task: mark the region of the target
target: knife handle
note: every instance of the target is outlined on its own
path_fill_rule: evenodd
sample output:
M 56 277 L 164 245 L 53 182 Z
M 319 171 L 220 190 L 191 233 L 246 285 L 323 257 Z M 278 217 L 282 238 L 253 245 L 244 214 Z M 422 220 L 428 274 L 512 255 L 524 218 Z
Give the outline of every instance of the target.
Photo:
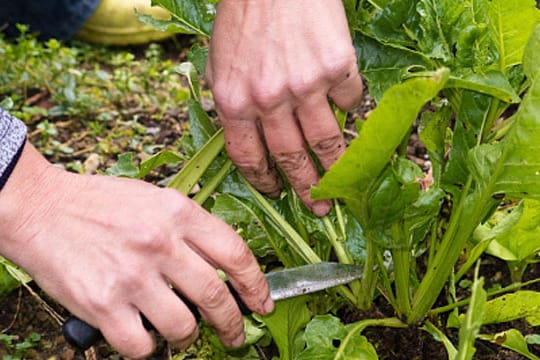
M 103 339 L 103 336 L 99 329 L 93 327 L 82 320 L 75 317 L 71 317 L 62 325 L 62 332 L 65 339 L 70 345 L 79 350 L 85 351 L 86 350 Z M 236 291 L 228 281 L 226 283 L 229 291 L 234 298 L 240 310 L 243 315 L 248 315 L 252 313 L 250 309 L 246 306 Z M 177 296 L 180 298 L 193 314 L 197 322 L 202 318 L 197 307 L 183 295 L 174 289 L 173 289 Z M 155 330 L 154 327 L 142 313 L 141 315 L 142 320 L 144 327 L 148 330 Z

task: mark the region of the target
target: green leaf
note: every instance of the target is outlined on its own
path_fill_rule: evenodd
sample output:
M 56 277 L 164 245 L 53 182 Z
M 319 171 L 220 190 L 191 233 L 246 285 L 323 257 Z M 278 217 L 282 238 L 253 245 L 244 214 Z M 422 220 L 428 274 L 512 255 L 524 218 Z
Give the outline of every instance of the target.
M 17 288 L 20 284 L 10 273 L 7 268 L 8 264 L 4 258 L 0 257 L 0 299 L 5 295 L 9 294 L 13 289 Z
M 370 94 L 376 101 L 380 100 L 384 92 L 392 86 L 401 82 L 403 78 L 407 73 L 408 69 L 413 68 L 418 68 L 422 69 L 431 68 L 421 54 L 415 52 L 406 48 L 398 48 L 389 46 L 363 35 L 357 34 L 354 40 L 355 46 L 357 50 L 359 70 L 367 79 Z
M 208 47 L 202 47 L 199 43 L 195 43 L 187 53 L 188 60 L 194 65 L 200 75 L 204 77 L 205 76 L 207 57 L 208 59 Z
M 306 325 L 310 319 L 310 313 L 306 304 L 308 297 L 302 296 L 276 302 L 274 312 L 267 316 L 260 318 L 268 328 L 279 350 L 280 356 L 280 360 L 298 360 L 294 352 L 295 346 L 294 342 L 297 335 Z
M 141 162 L 139 172 L 137 176 L 139 178 L 146 176 L 149 172 L 158 167 L 164 165 L 168 164 L 177 163 L 185 159 L 184 157 L 177 153 L 168 150 L 164 150 L 157 153 L 148 158 Z
M 111 167 L 106 170 L 106 174 L 119 177 L 125 177 L 134 178 L 138 177 L 139 172 L 139 168 L 135 163 L 133 159 L 133 152 L 128 152 L 119 155 L 116 163 Z
M 524 200 L 520 205 L 513 210 L 510 214 L 505 217 L 489 231 L 484 234 L 493 240 L 488 247 L 489 253 L 507 261 L 522 261 L 540 252 L 540 201 L 534 200 Z
M 525 74 L 531 79 L 540 77 L 540 63 L 538 60 L 538 52 L 540 48 L 540 25 L 537 25 L 532 34 L 526 46 L 524 54 L 523 62 L 523 66 Z
M 240 235 L 245 239 L 250 248 L 258 258 L 262 258 L 273 253 L 278 246 L 272 239 L 263 217 L 245 201 L 228 194 L 219 194 L 216 198 L 212 209 L 212 213 L 230 225 L 234 225 L 238 228 L 242 228 Z
M 516 329 L 510 329 L 496 334 L 490 335 L 480 335 L 479 338 L 483 340 L 488 341 L 511 350 L 516 352 L 524 356 L 528 359 L 533 360 L 539 360 L 540 358 L 529 351 L 525 337 Z
M 434 325 L 430 322 L 428 320 L 422 328 L 424 330 L 431 334 L 432 337 L 437 341 L 442 342 L 446 350 L 448 355 L 448 359 L 455 359 L 457 354 L 457 350 L 448 337 L 439 329 Z
M 359 331 L 353 334 L 349 332 L 355 328 L 354 324 L 344 326 L 339 319 L 330 315 L 321 315 L 315 317 L 307 326 L 303 338 L 306 344 L 304 349 L 295 360 L 338 360 L 358 360 L 356 359 L 371 360 L 378 359 L 375 349 L 373 347 Z
M 486 302 L 482 322 L 484 324 L 488 324 L 506 322 L 518 319 L 525 318 L 531 326 L 540 326 L 540 292 L 522 290 L 514 293 L 503 295 L 490 301 Z
M 521 100 L 519 96 L 515 91 L 505 75 L 497 71 L 490 71 L 482 74 L 476 73 L 467 74 L 467 76 L 461 77 L 450 76 L 447 85 L 448 88 L 460 88 L 474 91 L 489 95 L 508 103 L 519 103 Z
M 482 321 L 485 310 L 485 305 L 487 296 L 485 290 L 483 289 L 484 279 L 482 278 L 478 279 L 478 267 L 475 274 L 475 279 L 472 288 L 471 300 L 467 311 L 460 327 L 459 334 L 459 343 L 457 355 L 452 359 L 457 360 L 470 360 L 473 358 L 475 351 L 474 343 L 482 324 Z
M 508 68 L 521 63 L 523 58 L 524 48 L 534 29 L 540 21 L 540 13 L 534 0 L 492 0 L 487 2 L 490 22 L 490 33 L 498 55 L 499 70 L 504 71 Z
M 415 78 L 394 86 L 385 93 L 379 104 L 364 125 L 358 138 L 353 140 L 343 156 L 331 168 L 323 177 L 318 186 L 312 190 L 312 195 L 316 198 L 344 198 L 357 218 L 367 218 L 362 208 L 365 204 L 367 194 L 373 184 L 387 165 L 396 149 L 408 132 L 422 106 L 436 95 L 444 85 L 448 77 L 448 70 L 442 68 L 431 78 Z
M 185 76 L 188 81 L 190 90 L 191 98 L 199 103 L 200 99 L 200 89 L 199 85 L 197 69 L 193 63 L 189 62 L 183 62 L 174 68 L 175 71 L 184 76 Z
M 166 31 L 197 35 L 210 36 L 212 26 L 215 15 L 215 6 L 212 2 L 203 0 L 184 1 L 182 0 L 152 0 L 152 6 L 159 6 L 169 11 L 171 15 L 171 20 L 159 20 L 146 15 L 138 14 L 139 19 L 148 25 L 153 27 L 159 30 Z

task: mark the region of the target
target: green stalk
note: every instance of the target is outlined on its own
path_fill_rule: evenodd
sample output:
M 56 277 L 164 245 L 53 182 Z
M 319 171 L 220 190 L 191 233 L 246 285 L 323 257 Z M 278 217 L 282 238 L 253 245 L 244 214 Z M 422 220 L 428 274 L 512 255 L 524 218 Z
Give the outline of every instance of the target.
M 334 227 L 328 216 L 323 216 L 322 220 L 328 235 L 328 237 L 337 257 L 339 262 L 343 264 L 352 264 L 354 263 L 352 259 L 344 246 L 342 242 L 343 238 L 339 237 L 336 232 Z M 354 298 L 356 299 L 361 290 L 360 284 L 360 280 L 355 280 L 351 282 L 350 281 L 349 286 L 352 291 Z M 354 304 L 358 303 L 355 299 Z
M 538 278 L 522 283 L 514 283 L 506 287 L 500 289 L 487 292 L 487 298 L 491 297 L 517 290 L 523 287 L 531 285 L 540 282 L 540 278 Z M 453 310 L 456 308 L 468 305 L 471 300 L 470 296 L 469 298 L 447 305 L 429 310 L 428 315 L 435 315 Z
M 370 236 L 366 235 L 366 260 L 364 266 L 364 272 L 363 277 L 361 281 L 362 289 L 361 297 L 358 301 L 358 307 L 363 310 L 367 310 L 371 307 L 372 303 L 373 296 L 375 288 L 376 275 L 375 270 L 375 261 L 377 248 L 374 240 Z
M 175 189 L 184 194 L 188 194 L 193 188 L 224 147 L 224 141 L 223 130 L 219 129 L 212 137 L 184 166 L 181 171 L 177 173 L 167 186 Z
M 443 238 L 439 248 L 432 262 L 420 284 L 413 298 L 412 309 L 408 318 L 409 323 L 419 323 L 433 304 L 441 291 L 463 247 L 468 239 L 470 234 L 473 229 L 468 229 L 471 217 L 466 222 L 461 216 L 464 210 L 466 199 L 472 184 L 472 176 L 469 176 L 456 208 L 452 213 L 449 226 Z
M 289 223 L 285 221 L 279 212 L 255 189 L 242 177 L 245 184 L 262 210 L 269 218 L 275 227 L 282 231 L 285 239 L 291 248 L 307 263 L 317 263 L 322 261 L 319 257 Z
M 410 312 L 411 308 L 410 302 L 409 283 L 410 261 L 410 252 L 403 238 L 403 232 L 399 228 L 399 224 L 395 223 L 392 226 L 392 230 L 394 241 L 397 240 L 401 244 L 396 248 L 392 250 L 392 254 L 394 265 L 395 285 L 396 299 L 398 307 L 397 310 L 400 315 L 407 314 Z
M 201 205 L 207 200 L 226 177 L 229 173 L 229 172 L 232 167 L 232 162 L 229 158 L 226 161 L 217 173 L 207 182 L 204 185 L 201 189 L 193 198 L 194 201 Z

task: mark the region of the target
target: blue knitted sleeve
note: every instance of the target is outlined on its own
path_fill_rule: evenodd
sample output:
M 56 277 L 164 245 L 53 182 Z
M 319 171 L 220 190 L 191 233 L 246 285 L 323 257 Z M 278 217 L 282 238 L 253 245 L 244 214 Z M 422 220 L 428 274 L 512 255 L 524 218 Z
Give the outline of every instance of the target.
M 0 190 L 2 189 L 16 164 L 22 152 L 26 139 L 27 128 L 23 122 L 7 113 L 7 112 L 0 108 Z

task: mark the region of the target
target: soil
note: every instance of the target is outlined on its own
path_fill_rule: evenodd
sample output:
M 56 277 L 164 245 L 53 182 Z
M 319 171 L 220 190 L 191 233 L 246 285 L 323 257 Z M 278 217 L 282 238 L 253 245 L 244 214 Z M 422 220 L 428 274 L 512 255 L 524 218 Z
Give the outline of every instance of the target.
M 102 343 L 83 353 L 72 349 L 65 341 L 61 332 L 61 325 L 54 313 L 64 318 L 70 317 L 66 310 L 44 294 L 35 284 L 31 283 L 26 287 L 22 287 L 0 300 L 0 334 L 16 335 L 15 342 L 21 342 L 35 332 L 42 336 L 39 344 L 25 352 L 24 359 L 117 359 L 121 358 L 107 344 Z M 407 360 L 420 359 L 447 359 L 446 352 L 442 344 L 436 341 L 426 332 L 417 327 L 412 327 L 405 329 L 381 328 L 368 328 L 364 333 L 375 347 L 380 359 Z M 165 114 L 165 118 L 159 122 L 152 120 L 152 110 L 135 108 L 131 109 L 139 115 L 139 123 L 149 127 L 160 127 L 156 144 L 171 145 L 182 133 L 181 123 L 187 121 L 187 116 L 184 112 L 175 111 Z M 504 286 L 511 283 L 508 271 L 505 263 L 495 258 L 487 257 L 482 267 L 482 274 L 485 278 L 487 288 L 495 282 Z M 486 360 L 508 360 L 527 359 L 516 353 L 486 342 L 478 341 L 475 359 Z M 362 312 L 344 309 L 340 315 L 345 322 L 352 322 L 362 319 L 395 316 L 390 309 L 381 298 L 370 312 Z M 84 136 L 69 145 L 74 148 L 74 154 L 66 158 L 55 158 L 58 162 L 78 160 L 85 163 L 90 155 L 85 150 L 93 147 L 95 138 Z M 408 148 L 408 156 L 428 173 L 429 169 L 424 148 L 414 134 Z M 363 118 L 376 106 L 373 100 L 367 95 L 357 111 L 352 113 L 347 128 L 347 136 L 349 140 L 355 136 L 353 124 L 355 119 Z M 524 335 L 539 332 L 523 321 L 515 321 L 511 323 L 487 327 L 483 331 L 487 333 L 494 333 L 512 328 L 518 328 Z M 160 339 L 156 351 L 150 359 L 168 359 L 176 352 Z M 82 125 L 74 122 L 57 127 L 64 133 L 65 141 L 71 140 L 73 131 L 83 133 Z M 525 275 L 525 280 L 540 277 L 540 266 L 531 264 Z M 153 173 L 146 180 L 157 183 L 171 173 Z M 456 344 L 458 340 L 457 330 L 445 329 L 447 336 Z M 103 161 L 98 167 L 102 170 L 108 168 L 113 162 L 112 158 Z M 540 346 L 529 346 L 531 351 L 540 357 Z M 0 358 L 8 353 L 6 348 L 0 341 Z M 35 97 L 40 101 L 47 101 L 47 93 Z M 440 305 L 446 304 L 445 299 L 441 299 Z M 533 290 L 540 291 L 538 284 Z

